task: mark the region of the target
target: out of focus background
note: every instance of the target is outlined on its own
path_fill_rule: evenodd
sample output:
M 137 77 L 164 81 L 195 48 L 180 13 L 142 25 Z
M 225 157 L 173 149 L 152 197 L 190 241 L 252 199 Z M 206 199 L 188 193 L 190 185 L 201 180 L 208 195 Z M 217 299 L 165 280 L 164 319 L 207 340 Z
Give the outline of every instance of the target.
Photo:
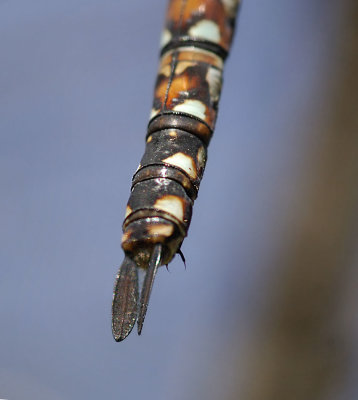
M 187 260 L 187 270 L 177 256 L 168 271 L 159 270 L 141 338 L 133 332 L 123 343 L 115 343 L 111 336 L 110 311 L 114 279 L 123 255 L 120 247 L 121 227 L 132 176 L 144 150 L 144 142 L 158 60 L 158 46 L 167 0 L 136 1 L 92 0 L 0 0 L 0 222 L 0 398 L 12 400 L 144 399 L 271 400 L 351 400 L 358 397 L 358 319 L 357 314 L 358 262 L 358 4 L 356 0 L 326 1 L 246 0 L 242 6 L 233 47 L 225 68 L 225 79 L 216 131 L 209 149 L 209 158 L 189 233 L 182 248 Z

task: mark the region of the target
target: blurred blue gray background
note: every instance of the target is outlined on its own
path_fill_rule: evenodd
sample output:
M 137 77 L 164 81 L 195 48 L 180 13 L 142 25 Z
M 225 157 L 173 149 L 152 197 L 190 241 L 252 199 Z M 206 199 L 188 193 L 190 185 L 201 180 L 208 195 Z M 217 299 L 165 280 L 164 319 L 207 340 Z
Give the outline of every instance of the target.
M 187 260 L 187 270 L 178 257 L 170 264 L 169 273 L 163 268 L 157 276 L 142 336 L 131 334 L 122 344 L 115 343 L 111 336 L 110 311 L 114 278 L 123 256 L 120 245 L 121 226 L 129 193 L 131 177 L 141 158 L 158 62 L 158 46 L 167 0 L 138 1 L 88 0 L 1 0 L 0 5 L 0 125 L 1 179 L 0 238 L 1 242 L 0 303 L 1 338 L 0 347 L 0 398 L 12 400 L 113 399 L 217 399 L 236 398 L 235 382 L 255 383 L 252 375 L 245 379 L 246 363 L 262 318 L 267 317 L 268 301 L 274 286 L 270 284 L 281 256 L 283 244 L 302 198 L 297 196 L 310 173 L 315 153 L 322 145 L 321 131 L 316 126 L 313 109 L 323 101 L 318 95 L 325 84 L 335 57 L 332 43 L 344 26 L 344 8 L 335 2 L 313 1 L 244 1 L 232 50 L 225 69 L 224 85 L 216 131 L 209 149 L 209 158 L 188 237 L 182 248 Z M 358 325 L 354 306 L 357 275 L 352 273 L 342 309 L 345 342 L 350 346 L 358 337 Z M 336 386 L 325 399 L 354 399 L 358 394 L 355 376 L 357 358 L 353 358 L 346 365 Z M 357 254 L 347 263 L 354 264 Z M 350 352 L 357 355 L 357 350 L 352 346 Z

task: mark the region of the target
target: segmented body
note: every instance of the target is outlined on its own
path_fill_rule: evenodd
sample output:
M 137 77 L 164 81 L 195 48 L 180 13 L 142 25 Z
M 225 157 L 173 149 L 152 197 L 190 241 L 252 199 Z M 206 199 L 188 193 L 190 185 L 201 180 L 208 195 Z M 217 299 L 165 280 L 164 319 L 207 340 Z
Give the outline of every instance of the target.
M 150 294 L 157 268 L 161 265 L 168 264 L 179 250 L 183 240 L 187 233 L 191 218 L 193 202 L 196 198 L 205 167 L 208 146 L 215 126 L 222 83 L 223 64 L 228 53 L 233 35 L 239 0 L 170 0 L 161 43 L 161 59 L 155 88 L 153 106 L 148 127 L 145 153 L 133 178 L 131 194 L 128 203 L 123 228 L 122 246 L 126 255 L 117 277 L 114 293 L 112 326 L 114 338 L 118 341 L 123 340 L 130 332 L 138 317 L 138 332 L 141 332 Z M 145 272 L 143 287 L 139 289 L 138 278 L 139 269 Z

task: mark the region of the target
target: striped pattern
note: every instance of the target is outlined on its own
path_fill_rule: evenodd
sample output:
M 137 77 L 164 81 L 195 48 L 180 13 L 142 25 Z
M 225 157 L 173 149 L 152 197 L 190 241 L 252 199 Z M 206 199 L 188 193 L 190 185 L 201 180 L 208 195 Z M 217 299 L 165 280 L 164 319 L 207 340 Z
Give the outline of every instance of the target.
M 115 340 L 121 341 L 129 334 L 138 319 L 138 333 L 141 332 L 155 275 L 159 266 L 169 263 L 176 253 L 180 253 L 180 247 L 190 225 L 193 202 L 197 196 L 207 157 L 207 148 L 214 130 L 222 84 L 223 64 L 228 53 L 233 35 L 236 16 L 239 4 L 239 0 L 170 0 L 169 6 L 161 43 L 161 59 L 155 87 L 153 103 L 146 140 L 146 149 L 132 182 L 132 189 L 126 210 L 123 226 L 122 248 L 125 252 L 125 259 L 118 273 L 115 286 L 112 309 L 113 314 L 112 327 Z M 145 273 L 143 286 L 139 287 L 138 273 Z

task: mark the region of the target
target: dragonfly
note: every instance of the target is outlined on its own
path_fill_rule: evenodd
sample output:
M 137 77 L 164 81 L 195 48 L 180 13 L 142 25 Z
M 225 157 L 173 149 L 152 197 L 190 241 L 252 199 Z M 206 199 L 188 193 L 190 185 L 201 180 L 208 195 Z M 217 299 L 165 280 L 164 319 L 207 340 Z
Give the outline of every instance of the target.
M 162 34 L 159 69 L 155 85 L 153 104 L 147 130 L 145 152 L 133 177 L 130 197 L 127 205 L 123 227 L 122 245 L 125 257 L 116 277 L 112 306 L 112 331 L 115 341 L 122 341 L 128 336 L 137 322 L 139 335 L 141 333 L 155 276 L 160 266 L 169 264 L 177 253 L 185 260 L 180 249 L 190 224 L 193 204 L 197 196 L 206 163 L 208 146 L 214 130 L 222 84 L 223 66 L 231 46 L 240 0 L 169 0 L 164 29 Z

